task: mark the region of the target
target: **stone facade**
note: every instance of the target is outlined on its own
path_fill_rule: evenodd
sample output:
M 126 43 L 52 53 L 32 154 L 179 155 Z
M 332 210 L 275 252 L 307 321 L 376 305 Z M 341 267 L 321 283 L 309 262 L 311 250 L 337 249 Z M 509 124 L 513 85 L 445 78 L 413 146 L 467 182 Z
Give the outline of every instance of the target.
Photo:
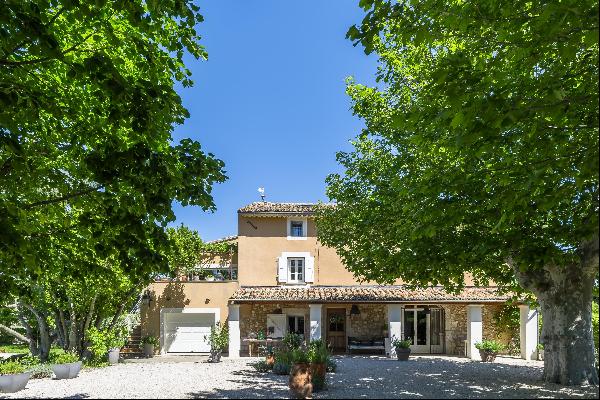
M 359 315 L 353 315 L 348 317 L 347 332 L 347 336 L 350 336 L 362 338 L 380 338 L 384 337 L 384 330 L 387 330 L 387 306 L 380 304 L 363 304 L 358 305 L 360 313 Z

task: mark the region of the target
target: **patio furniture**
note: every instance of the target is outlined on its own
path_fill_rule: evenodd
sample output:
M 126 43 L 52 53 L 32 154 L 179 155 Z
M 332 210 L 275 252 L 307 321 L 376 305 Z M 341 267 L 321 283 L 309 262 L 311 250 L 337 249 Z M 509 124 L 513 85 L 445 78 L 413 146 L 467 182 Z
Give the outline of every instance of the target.
M 385 354 L 385 341 L 383 337 L 371 338 L 362 338 L 352 337 L 348 336 L 348 350 L 349 354 L 352 350 L 382 350 Z
M 266 346 L 272 345 L 274 349 L 275 348 L 279 346 L 283 343 L 282 339 L 274 338 L 260 339 L 248 338 L 247 338 L 242 340 L 243 342 L 248 344 L 249 354 L 250 357 L 252 357 L 252 349 L 255 345 L 256 347 L 256 352 L 258 355 L 258 348 L 262 343 Z

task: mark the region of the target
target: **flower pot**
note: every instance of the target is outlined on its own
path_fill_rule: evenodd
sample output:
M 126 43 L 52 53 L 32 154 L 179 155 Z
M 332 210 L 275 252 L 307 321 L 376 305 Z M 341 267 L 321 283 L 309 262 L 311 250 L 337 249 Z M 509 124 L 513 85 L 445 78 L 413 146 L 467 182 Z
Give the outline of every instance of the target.
M 52 369 L 55 375 L 56 379 L 71 379 L 77 377 L 81 369 L 82 363 L 81 361 L 77 361 L 77 362 L 61 364 L 56 364 L 52 365 Z
M 303 399 L 308 398 L 312 398 L 312 393 L 313 389 L 312 382 L 312 375 L 310 363 L 296 363 L 292 365 L 289 378 L 289 383 L 290 393 L 293 398 Z
M 146 357 L 151 358 L 154 356 L 154 344 L 146 343 L 144 343 L 143 348 L 143 352 Z
M 396 347 L 395 349 L 398 360 L 402 361 L 406 361 L 408 360 L 410 356 L 411 350 L 410 348 L 402 348 Z
M 496 352 L 488 351 L 481 349 L 479 351 L 481 359 L 484 362 L 493 362 L 495 359 L 498 353 Z
M 111 366 L 112 365 L 118 364 L 119 360 L 120 352 L 120 348 L 113 348 L 108 351 L 108 362 Z
M 31 372 L 24 372 L 26 373 L 4 375 L 0 375 L 0 393 L 13 393 L 21 390 L 25 388 L 28 381 L 31 375 Z
M 318 391 L 322 390 L 325 386 L 326 370 L 326 363 L 311 363 L 311 379 L 312 387 L 313 391 Z
M 222 351 L 223 350 L 211 350 L 210 355 L 210 357 L 208 361 L 213 363 L 217 363 L 221 361 Z
M 267 365 L 271 366 L 274 365 L 275 361 L 274 355 L 272 354 L 268 354 L 266 357 L 265 362 L 266 360 Z
M 537 360 L 542 361 L 544 360 L 544 349 L 538 349 L 537 352 Z

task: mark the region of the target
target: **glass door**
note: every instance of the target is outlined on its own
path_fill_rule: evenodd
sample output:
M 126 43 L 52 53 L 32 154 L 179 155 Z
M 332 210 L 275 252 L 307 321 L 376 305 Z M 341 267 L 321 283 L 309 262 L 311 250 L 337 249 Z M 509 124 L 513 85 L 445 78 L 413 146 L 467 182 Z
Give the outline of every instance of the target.
M 404 339 L 412 339 L 411 351 L 414 353 L 430 353 L 430 320 L 429 315 L 424 308 L 405 308 L 403 314 Z

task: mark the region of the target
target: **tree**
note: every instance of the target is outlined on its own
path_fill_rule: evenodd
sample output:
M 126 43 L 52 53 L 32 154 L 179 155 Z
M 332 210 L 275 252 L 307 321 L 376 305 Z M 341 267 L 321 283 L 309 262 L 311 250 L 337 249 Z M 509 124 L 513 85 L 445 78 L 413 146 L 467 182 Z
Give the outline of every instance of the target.
M 189 0 L 172 2 L 132 0 L 103 0 L 90 3 L 64 0 L 10 0 L 0 3 L 0 299 L 17 299 L 38 324 L 38 340 L 47 343 L 44 325 L 56 309 L 69 310 L 73 305 L 78 323 L 89 315 L 105 317 L 127 304 L 127 300 L 112 295 L 102 299 L 118 308 L 96 313 L 89 310 L 100 306 L 92 289 L 117 283 L 133 287 L 155 273 L 169 271 L 165 255 L 170 244 L 164 228 L 175 219 L 172 207 L 173 201 L 207 210 L 215 209 L 211 193 L 212 186 L 225 180 L 222 161 L 203 151 L 199 143 L 188 138 L 174 144 L 171 135 L 174 125 L 183 123 L 188 114 L 174 88 L 178 82 L 184 87 L 191 86 L 190 72 L 182 61 L 186 52 L 197 59 L 207 57 L 194 26 L 203 20 L 198 8 Z M 83 337 L 74 339 L 79 347 Z
M 354 151 L 336 155 L 346 172 L 327 176 L 327 194 L 338 206 L 322 208 L 318 225 L 321 242 L 336 249 L 350 270 L 362 279 L 391 282 L 397 278 L 418 286 L 441 284 L 455 290 L 464 285 L 464 272 L 470 272 L 481 286 L 492 281 L 505 288 L 531 291 L 540 303 L 544 321 L 541 339 L 545 345 L 545 380 L 567 384 L 597 383 L 590 313 L 593 283 L 598 269 L 598 3 L 586 0 L 569 0 L 565 2 L 457 2 L 361 0 L 361 5 L 367 12 L 361 24 L 350 28 L 347 37 L 379 57 L 377 81 L 383 84 L 383 89 L 368 87 L 350 81 L 347 88 L 355 112 L 367 126 L 354 142 Z
M 182 224 L 176 228 L 168 228 L 167 233 L 171 242 L 171 246 L 168 255 L 169 268 L 175 275 L 186 274 L 198 268 L 201 258 L 201 254 L 203 243 L 197 231 L 191 229 Z

